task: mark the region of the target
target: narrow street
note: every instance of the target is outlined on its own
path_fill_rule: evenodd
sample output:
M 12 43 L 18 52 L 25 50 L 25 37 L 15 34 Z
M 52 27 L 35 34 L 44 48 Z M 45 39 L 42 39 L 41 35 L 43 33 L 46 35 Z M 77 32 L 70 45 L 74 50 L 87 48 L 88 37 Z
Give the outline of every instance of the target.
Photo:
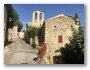
M 32 48 L 29 44 L 25 43 L 25 41 L 20 39 L 19 39 L 9 45 L 10 49 L 9 51 L 5 52 L 4 53 L 4 63 L 7 64 L 37 64 L 33 59 L 39 56 L 37 56 L 38 50 Z

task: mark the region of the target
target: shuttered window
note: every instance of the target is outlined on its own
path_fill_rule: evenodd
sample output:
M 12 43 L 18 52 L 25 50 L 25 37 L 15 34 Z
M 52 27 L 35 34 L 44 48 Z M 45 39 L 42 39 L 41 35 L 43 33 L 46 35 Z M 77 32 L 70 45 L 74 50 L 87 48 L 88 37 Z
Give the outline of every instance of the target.
M 62 43 L 63 42 L 62 37 L 60 34 L 58 37 L 58 43 Z

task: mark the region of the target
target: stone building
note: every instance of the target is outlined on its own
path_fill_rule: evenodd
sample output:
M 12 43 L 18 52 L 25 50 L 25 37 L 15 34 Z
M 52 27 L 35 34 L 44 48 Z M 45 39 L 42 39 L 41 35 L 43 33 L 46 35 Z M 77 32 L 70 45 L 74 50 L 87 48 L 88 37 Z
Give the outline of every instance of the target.
M 41 28 L 42 24 L 43 26 L 44 18 L 44 13 L 38 10 L 36 12 L 35 10 L 32 14 L 32 21 L 27 23 L 26 26 L 26 31 L 25 38 L 27 39 L 25 39 L 27 43 L 30 43 L 30 39 L 28 35 L 27 28 L 30 26 L 32 26 L 36 28 Z M 38 46 L 38 36 L 35 36 L 35 42 Z
M 47 56 L 49 56 L 50 55 L 52 59 L 51 61 L 53 62 L 53 57 L 56 56 L 60 55 L 60 53 L 55 53 L 56 50 L 60 49 L 60 47 L 65 47 L 63 46 L 67 43 L 69 43 L 69 38 L 72 37 L 72 32 L 74 31 L 72 31 L 74 27 L 77 31 L 79 26 L 80 22 L 79 24 L 79 19 L 76 19 L 75 21 L 74 17 L 69 16 L 62 13 L 63 14 L 60 14 L 49 19 L 45 20 L 43 19 L 42 21 L 41 28 L 39 34 L 39 40 L 38 40 L 40 45 L 41 42 L 45 42 L 47 47 L 47 50 L 44 58 L 46 62 L 47 60 Z M 33 20 L 32 23 L 29 23 L 26 25 L 31 26 L 38 26 L 41 24 L 39 22 L 35 23 L 33 23 L 37 21 L 35 20 Z M 32 15 L 37 16 L 35 14 Z M 36 10 L 34 13 L 37 12 Z M 36 19 L 34 16 L 33 19 L 35 18 Z M 42 17 L 44 18 L 44 16 Z
M 12 20 L 12 16 L 10 14 L 12 7 L 12 5 L 10 4 L 4 4 L 4 45 L 6 45 L 8 40 L 8 29 L 13 27 Z
M 18 39 L 18 26 L 13 26 L 13 28 L 9 28 L 8 31 L 8 41 L 10 42 L 14 41 Z
M 20 32 L 18 32 L 18 36 L 20 39 L 24 39 L 25 37 L 26 29 L 25 29 Z
M 78 29 L 79 25 L 79 21 L 77 18 L 77 24 L 75 24 L 75 20 L 73 18 L 66 15 L 62 13 L 62 14 L 56 16 L 46 20 L 42 26 L 41 31 L 41 36 L 40 34 L 41 39 L 44 39 L 40 41 L 47 43 L 46 44 L 47 46 L 47 51 L 51 53 L 52 53 L 53 56 L 57 55 L 61 55 L 59 54 L 54 52 L 59 49 L 61 48 L 59 47 L 65 47 L 63 46 L 67 43 L 69 43 L 69 38 L 72 37 L 73 28 Z
M 36 12 L 35 10 L 32 14 L 32 22 L 30 22 L 26 25 L 28 26 L 39 27 L 41 27 L 44 21 L 44 13 L 38 10 Z

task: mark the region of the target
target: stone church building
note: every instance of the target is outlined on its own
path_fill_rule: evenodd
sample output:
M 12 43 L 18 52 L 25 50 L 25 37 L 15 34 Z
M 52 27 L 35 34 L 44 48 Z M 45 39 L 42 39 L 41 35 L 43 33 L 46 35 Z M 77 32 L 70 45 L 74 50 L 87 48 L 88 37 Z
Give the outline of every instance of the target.
M 36 11 L 34 11 L 32 15 L 32 22 L 30 22 L 27 24 L 27 28 L 29 26 L 40 27 L 40 32 L 38 40 L 38 43 L 45 42 L 47 47 L 47 52 L 45 53 L 49 53 L 45 55 L 48 56 L 50 53 L 51 57 L 58 55 L 57 56 L 61 54 L 59 53 L 55 53 L 56 50 L 60 49 L 60 47 L 65 47 L 63 46 L 67 43 L 69 43 L 69 37 L 72 37 L 72 29 L 75 28 L 77 30 L 79 26 L 80 22 L 79 24 L 79 19 L 73 19 L 73 17 L 63 14 L 63 13 L 56 16 L 49 18 L 51 19 L 44 20 L 44 13 L 38 10 Z

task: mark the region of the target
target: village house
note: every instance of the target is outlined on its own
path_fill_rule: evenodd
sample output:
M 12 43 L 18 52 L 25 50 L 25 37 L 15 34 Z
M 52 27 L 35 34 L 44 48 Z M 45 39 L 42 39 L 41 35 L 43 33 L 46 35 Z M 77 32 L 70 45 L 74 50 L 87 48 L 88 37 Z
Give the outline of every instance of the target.
M 32 22 L 29 22 L 27 25 L 27 29 L 28 27 L 28 26 L 39 27 L 40 27 L 39 37 L 36 37 L 35 40 L 37 44 L 39 44 L 43 42 L 46 44 L 47 50 L 44 58 L 47 63 L 47 56 L 50 55 L 52 59 L 52 63 L 53 61 L 53 57 L 56 56 L 60 55 L 60 53 L 55 53 L 56 50 L 60 49 L 60 47 L 65 47 L 63 46 L 67 43 L 69 43 L 69 38 L 73 36 L 72 35 L 73 30 L 71 29 L 75 28 L 77 30 L 79 26 L 80 22 L 79 24 L 79 19 L 76 19 L 76 20 L 72 17 L 64 14 L 62 13 L 49 19 L 45 20 L 44 19 L 44 13 L 38 10 L 39 11 L 34 11 L 32 15 Z M 28 34 L 27 35 L 28 37 Z

